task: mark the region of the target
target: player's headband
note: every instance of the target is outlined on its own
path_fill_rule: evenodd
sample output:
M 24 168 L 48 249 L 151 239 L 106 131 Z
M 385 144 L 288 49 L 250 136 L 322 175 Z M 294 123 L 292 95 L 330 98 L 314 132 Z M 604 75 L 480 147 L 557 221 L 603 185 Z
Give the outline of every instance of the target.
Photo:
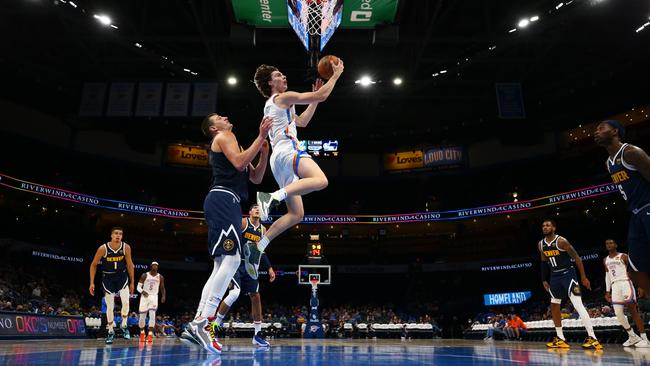
M 619 129 L 618 130 L 618 132 L 619 138 L 623 138 L 625 135 L 625 128 L 623 124 L 616 120 L 605 120 L 603 122 L 609 125 L 613 128 Z

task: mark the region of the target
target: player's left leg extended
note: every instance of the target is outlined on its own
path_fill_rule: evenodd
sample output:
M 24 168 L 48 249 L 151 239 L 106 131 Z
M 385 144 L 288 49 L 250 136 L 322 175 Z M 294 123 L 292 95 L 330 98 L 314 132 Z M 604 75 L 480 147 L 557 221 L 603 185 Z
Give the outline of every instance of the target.
M 569 298 L 579 315 L 581 320 L 587 331 L 588 336 L 582 346 L 584 348 L 592 348 L 598 350 L 603 349 L 603 347 L 596 338 L 591 320 L 587 311 L 582 302 L 582 299 L 580 295 L 576 295 L 574 290 L 570 292 Z M 578 286 L 577 284 L 574 286 Z
M 130 339 L 130 335 L 127 324 L 127 321 L 129 313 L 129 307 L 130 295 L 128 287 L 120 290 L 119 294 L 121 301 L 121 313 L 122 319 L 121 326 L 123 333 L 125 339 Z

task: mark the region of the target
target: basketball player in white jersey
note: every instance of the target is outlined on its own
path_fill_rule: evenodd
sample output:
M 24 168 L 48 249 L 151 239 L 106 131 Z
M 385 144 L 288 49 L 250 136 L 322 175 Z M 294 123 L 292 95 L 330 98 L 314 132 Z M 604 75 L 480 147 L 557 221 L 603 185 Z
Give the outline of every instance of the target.
M 137 285 L 137 290 L 141 295 L 139 309 L 139 323 L 140 333 L 139 342 L 145 342 L 145 319 L 148 313 L 149 316 L 147 342 L 152 343 L 156 317 L 156 312 L 158 305 L 158 294 L 160 289 L 161 298 L 160 302 L 165 304 L 166 298 L 166 292 L 164 282 L 164 278 L 158 271 L 159 265 L 157 261 L 151 262 L 150 271 L 142 274 Z
M 316 163 L 304 152 L 299 150 L 299 144 L 296 127 L 306 127 L 313 116 L 318 104 L 328 98 L 344 69 L 343 60 L 332 64 L 333 76 L 324 84 L 320 79 L 313 85 L 312 92 L 299 93 L 287 90 L 287 77 L 274 66 L 262 65 L 257 68 L 254 79 L 257 88 L 264 97 L 268 98 L 264 108 L 264 115 L 273 118 L 272 126 L 269 133 L 272 149 L 270 164 L 275 179 L 280 189 L 270 194 L 259 192 L 257 196 L 257 203 L 260 208 L 262 221 L 266 221 L 271 208 L 284 200 L 287 206 L 287 213 L 273 223 L 266 233 L 258 243 L 259 252 L 263 252 L 270 241 L 290 227 L 300 222 L 305 214 L 301 196 L 327 187 L 328 181 L 325 175 Z M 302 114 L 296 115 L 295 104 L 309 105 Z
M 634 286 L 628 275 L 628 266 L 629 260 L 627 254 L 617 252 L 617 244 L 612 238 L 605 241 L 609 255 L 605 257 L 604 262 L 606 274 L 606 290 L 605 297 L 607 301 L 612 303 L 618 320 L 629 335 L 629 339 L 622 345 L 626 347 L 634 346 L 640 348 L 650 348 L 645 330 L 644 323 L 639 314 L 636 303 L 636 295 Z M 634 333 L 624 312 L 624 306 L 627 306 L 636 324 L 641 337 Z
M 123 235 L 123 228 L 114 226 L 111 230 L 111 241 L 100 246 L 97 250 L 90 267 L 90 281 L 89 292 L 93 297 L 95 293 L 95 285 L 94 283 L 97 266 L 101 260 L 102 274 L 102 285 L 104 289 L 107 312 L 106 310 L 108 333 L 106 339 L 106 344 L 112 344 L 114 337 L 114 311 L 115 295 L 119 293 L 122 305 L 121 309 L 122 321 L 121 326 L 123 333 L 125 339 L 129 339 L 130 335 L 127 326 L 127 322 L 129 311 L 129 306 L 130 294 L 133 294 L 134 288 L 134 265 L 131 256 L 131 249 L 130 245 L 122 241 Z

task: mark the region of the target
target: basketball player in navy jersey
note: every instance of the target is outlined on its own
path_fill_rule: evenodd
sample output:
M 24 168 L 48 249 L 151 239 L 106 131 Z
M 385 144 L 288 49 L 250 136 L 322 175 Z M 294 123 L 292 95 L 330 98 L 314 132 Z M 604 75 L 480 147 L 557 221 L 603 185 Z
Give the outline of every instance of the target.
M 272 118 L 272 127 L 269 134 L 272 150 L 270 165 L 275 179 L 280 189 L 272 193 L 258 192 L 256 201 L 260 207 L 262 222 L 267 220 L 270 209 L 284 200 L 287 207 L 287 213 L 274 222 L 258 243 L 259 252 L 263 252 L 272 240 L 290 227 L 300 222 L 304 216 L 303 195 L 326 188 L 328 184 L 327 178 L 318 165 L 305 152 L 298 150 L 297 127 L 306 127 L 311 120 L 319 103 L 324 101 L 328 98 L 344 69 L 343 60 L 332 64 L 333 76 L 324 84 L 320 79 L 313 85 L 312 92 L 299 93 L 287 90 L 287 77 L 274 66 L 260 65 L 255 72 L 254 80 L 257 88 L 262 95 L 267 98 L 264 109 L 264 115 Z M 296 115 L 295 104 L 308 106 L 300 115 Z
M 129 339 L 130 335 L 127 326 L 127 320 L 129 313 L 129 302 L 130 296 L 134 291 L 134 266 L 131 256 L 131 246 L 122 241 L 123 235 L 123 229 L 120 227 L 115 227 L 111 229 L 111 241 L 100 246 L 97 250 L 90 267 L 90 282 L 89 291 L 94 297 L 95 291 L 94 281 L 97 267 L 100 261 L 102 262 L 102 283 L 104 290 L 107 309 L 108 334 L 106 340 L 106 344 L 112 344 L 114 337 L 114 308 L 115 294 L 119 294 L 122 304 L 121 311 L 122 319 L 121 326 L 125 339 Z
M 650 293 L 650 158 L 646 152 L 640 148 L 626 143 L 622 143 L 621 139 L 625 137 L 625 128 L 619 121 L 613 120 L 602 121 L 598 126 L 594 134 L 595 142 L 606 149 L 609 154 L 606 165 L 613 181 L 626 201 L 628 208 L 632 213 L 629 224 L 627 242 L 629 250 L 628 259 L 631 271 L 630 276 L 636 285 L 643 289 L 646 293 Z
M 266 168 L 268 156 L 268 147 L 266 137 L 271 126 L 272 118 L 264 117 L 260 123 L 258 136 L 248 149 L 242 151 L 232 130 L 232 125 L 227 117 L 216 114 L 210 114 L 202 122 L 201 129 L 206 136 L 210 137 L 209 160 L 212 170 L 212 181 L 211 188 L 204 201 L 205 216 L 208 227 L 208 253 L 213 259 L 213 271 L 203 289 L 196 317 L 188 326 L 188 331 L 208 352 L 221 353 L 221 346 L 215 336 L 213 327 L 209 323 L 214 316 L 233 276 L 239 267 L 242 250 L 241 222 L 242 212 L 240 204 L 248 200 L 248 179 L 257 185 L 261 182 Z M 260 157 L 255 167 L 250 163 L 259 153 Z
M 227 296 L 220 305 L 217 313 L 216 326 L 220 327 L 227 313 L 240 294 L 249 295 L 251 303 L 251 314 L 253 319 L 254 329 L 252 344 L 261 347 L 270 347 L 269 343 L 261 332 L 262 314 L 261 297 L 260 299 L 259 288 L 258 271 L 260 266 L 260 262 L 264 262 L 264 267 L 268 269 L 270 282 L 275 281 L 275 274 L 267 255 L 259 251 L 256 244 L 265 232 L 265 228 L 260 221 L 260 210 L 258 205 L 254 204 L 249 211 L 249 218 L 242 218 L 242 229 L 245 242 L 244 247 L 244 253 L 241 264 L 232 281 L 232 287 Z
M 579 271 L 582 285 L 591 290 L 590 282 L 587 278 L 581 258 L 570 243 L 564 238 L 556 234 L 556 223 L 552 220 L 545 220 L 542 225 L 544 237 L 538 244 L 541 257 L 542 280 L 545 290 L 551 294 L 551 312 L 557 335 L 547 346 L 551 348 L 570 348 L 569 344 L 565 340 L 562 329 L 561 306 L 562 300 L 569 299 L 578 313 L 589 335 L 581 346 L 586 349 L 590 348 L 598 350 L 604 348 L 596 338 L 589 315 L 582 302 L 580 286 L 572 262 L 572 258 Z

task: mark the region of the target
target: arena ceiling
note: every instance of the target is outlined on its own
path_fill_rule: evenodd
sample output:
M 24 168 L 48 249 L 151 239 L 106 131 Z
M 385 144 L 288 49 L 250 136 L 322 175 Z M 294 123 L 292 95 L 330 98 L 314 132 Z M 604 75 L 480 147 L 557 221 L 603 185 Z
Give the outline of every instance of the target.
M 647 64 L 650 54 L 650 30 L 642 27 L 650 18 L 650 3 L 641 1 L 587 0 L 559 1 L 471 0 L 399 1 L 395 23 L 379 27 L 373 45 L 373 30 L 339 29 L 324 51 L 343 57 L 347 70 L 332 97 L 322 105 L 304 137 L 337 138 L 348 141 L 347 149 L 365 150 L 393 145 L 405 146 L 422 143 L 460 142 L 501 135 L 508 129 L 510 138 L 550 130 L 561 131 L 583 122 L 605 117 L 647 102 L 645 91 L 650 74 Z M 12 0 L 2 5 L 0 28 L 9 51 L 0 55 L 1 97 L 61 116 L 79 128 L 105 128 L 145 137 L 150 133 L 143 126 L 161 126 L 154 137 L 166 140 L 174 138 L 200 139 L 195 120 L 146 120 L 136 126 L 130 121 L 100 122 L 77 119 L 82 84 L 87 81 L 212 80 L 220 81 L 218 112 L 229 115 L 247 135 L 255 133 L 264 100 L 249 81 L 259 63 L 275 64 L 286 72 L 294 89 L 305 90 L 310 86 L 305 79 L 307 57 L 292 29 L 256 29 L 254 45 L 250 27 L 236 23 L 231 2 L 223 0 L 152 1 L 79 0 L 73 3 L 68 0 Z M 527 117 L 522 120 L 499 120 L 494 82 L 521 82 Z M 378 83 L 363 89 L 356 82 L 365 73 Z M 114 28 L 102 25 L 92 14 L 109 14 Z M 240 82 L 231 88 L 224 81 L 233 74 Z M 405 81 L 398 88 L 391 82 L 397 75 Z M 540 17 L 523 29 L 518 22 Z M 399 39 L 386 36 L 395 32 L 398 28 Z

